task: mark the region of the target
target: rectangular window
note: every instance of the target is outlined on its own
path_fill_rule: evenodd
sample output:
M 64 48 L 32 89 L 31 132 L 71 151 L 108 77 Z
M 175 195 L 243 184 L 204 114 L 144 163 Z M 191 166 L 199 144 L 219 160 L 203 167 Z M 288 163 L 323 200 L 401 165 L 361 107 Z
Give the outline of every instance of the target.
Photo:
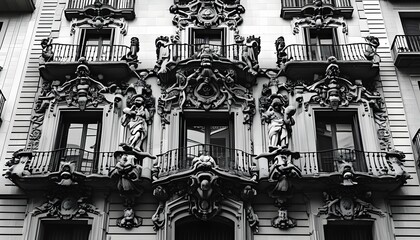
M 354 224 L 350 225 L 348 224 L 344 225 L 338 224 L 329 224 L 324 226 L 324 230 L 325 240 L 373 240 L 372 227 L 371 225 L 359 224 Z
M 222 29 L 191 29 L 190 36 L 190 44 L 192 44 L 196 45 L 195 47 L 195 51 L 199 51 L 201 49 L 202 45 L 209 44 L 211 49 L 216 53 L 222 56 L 224 52 L 223 45 L 225 45 L 225 31 Z
M 39 240 L 88 240 L 91 229 L 91 225 L 84 223 L 80 221 L 43 221 L 41 225 L 40 234 Z
M 68 163 L 72 161 L 76 162 L 76 169 L 81 172 L 89 174 L 95 171 L 95 167 L 97 164 L 97 155 L 99 150 L 102 116 L 102 112 L 97 111 L 95 112 L 65 112 L 61 114 L 57 138 L 56 139 L 56 149 L 57 149 L 54 163 L 53 170 L 57 170 L 59 166 L 59 161 L 64 157 Z
M 190 159 L 203 153 L 212 156 L 221 167 L 227 167 L 233 160 L 234 153 L 233 128 L 233 118 L 226 113 L 213 113 L 211 114 L 184 114 L 181 129 L 182 132 L 180 142 L 180 147 L 183 153 L 187 155 L 187 159 Z
M 420 52 L 420 18 L 412 17 L 402 17 L 401 19 L 405 35 L 405 39 L 407 44 L 407 50 L 410 51 L 416 52 Z
M 356 113 L 348 112 L 335 113 L 327 112 L 318 112 L 315 114 L 316 126 L 316 130 L 319 170 L 322 172 L 333 172 L 338 170 L 337 165 L 339 161 L 346 161 L 353 162 L 353 166 L 356 171 L 366 171 L 366 164 L 364 158 L 360 132 Z
M 93 29 L 82 29 L 81 33 L 80 44 L 81 48 L 79 53 L 80 57 L 85 57 L 89 61 L 104 61 L 112 59 L 113 38 L 114 34 L 113 33 L 113 29 L 103 29 L 99 30 Z
M 310 59 L 315 61 L 318 60 L 327 60 L 329 56 L 334 56 L 339 59 L 338 53 L 340 54 L 338 47 L 338 43 L 337 39 L 336 30 L 335 28 L 324 28 L 320 29 L 306 28 L 306 39 L 308 55 Z

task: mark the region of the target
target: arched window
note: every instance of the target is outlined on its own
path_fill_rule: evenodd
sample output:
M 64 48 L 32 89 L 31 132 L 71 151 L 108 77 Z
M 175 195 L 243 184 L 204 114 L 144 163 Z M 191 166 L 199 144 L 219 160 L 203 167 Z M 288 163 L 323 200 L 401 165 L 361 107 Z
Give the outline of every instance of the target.
M 192 216 L 177 220 L 175 227 L 175 240 L 235 240 L 234 233 L 234 222 L 226 218 L 220 217 L 216 217 L 208 221 L 203 221 L 196 218 Z

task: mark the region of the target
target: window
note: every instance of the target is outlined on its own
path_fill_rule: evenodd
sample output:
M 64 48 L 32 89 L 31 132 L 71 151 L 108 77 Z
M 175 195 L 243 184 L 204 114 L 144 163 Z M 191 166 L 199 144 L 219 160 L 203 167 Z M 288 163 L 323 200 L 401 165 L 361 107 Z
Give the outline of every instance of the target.
M 324 225 L 324 230 L 325 240 L 373 240 L 372 227 L 371 225 L 362 224 L 358 223 L 351 224 L 351 225 L 347 223 L 347 224 L 344 225 L 340 224 L 332 224 Z
M 188 217 L 180 220 L 176 222 L 175 236 L 175 240 L 231 240 L 235 239 L 234 236 L 234 224 L 231 220 L 217 216 L 213 219 L 208 221 L 202 221 L 198 220 L 193 217 Z
M 86 57 L 87 61 L 104 61 L 112 59 L 113 37 L 113 29 L 103 29 L 99 30 L 93 29 L 82 29 L 81 36 L 80 44 L 81 48 L 79 54 L 82 57 Z
M 55 221 L 43 221 L 41 225 L 39 240 L 88 240 L 91 229 L 91 225 L 87 224 L 87 221 L 59 221 L 53 220 Z
M 217 113 L 210 114 L 197 115 L 193 114 L 184 114 L 184 118 L 181 126 L 182 132 L 180 141 L 181 147 L 186 152 L 183 154 L 192 155 L 187 157 L 187 159 L 200 154 L 200 152 L 211 155 L 221 167 L 227 167 L 231 160 L 233 160 L 233 149 L 234 145 L 233 138 L 233 118 L 229 114 Z
M 316 132 L 319 170 L 325 172 L 332 172 L 337 171 L 337 161 L 343 160 L 353 162 L 353 166 L 356 171 L 367 171 L 366 164 L 364 158 L 359 127 L 357 119 L 357 114 L 350 112 L 333 113 L 329 112 L 318 112 L 315 114 L 316 124 Z
M 408 17 L 402 17 L 401 19 L 404 31 L 407 44 L 408 51 L 412 51 L 419 52 L 420 50 L 420 18 Z
M 306 39 L 308 55 L 311 60 L 327 60 L 331 56 L 335 56 L 338 58 L 337 54 L 339 54 L 338 47 L 338 43 L 335 28 L 326 28 L 320 29 L 306 28 Z
M 91 173 L 97 162 L 97 153 L 99 150 L 102 116 L 102 112 L 65 112 L 61 114 L 59 129 L 56 142 L 56 156 L 55 166 L 53 166 L 53 171 L 58 169 L 61 158 L 65 157 L 67 162 L 76 161 L 76 169 L 84 173 Z
M 225 45 L 225 31 L 222 29 L 192 29 L 190 33 L 191 38 L 190 39 L 190 43 L 196 45 L 195 47 L 195 51 L 199 51 L 201 49 L 202 45 L 206 44 L 215 45 L 210 47 L 213 49 L 217 54 L 222 55 L 224 51 L 221 45 Z

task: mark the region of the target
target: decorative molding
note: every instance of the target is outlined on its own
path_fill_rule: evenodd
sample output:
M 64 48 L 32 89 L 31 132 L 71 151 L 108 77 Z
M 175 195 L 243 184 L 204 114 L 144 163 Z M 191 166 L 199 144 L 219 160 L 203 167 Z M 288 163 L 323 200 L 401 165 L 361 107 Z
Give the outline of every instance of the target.
M 127 22 L 123 19 L 115 19 L 115 17 L 120 15 L 121 10 L 117 10 L 107 5 L 105 5 L 100 1 L 95 1 L 94 5 L 88 6 L 78 11 L 80 16 L 85 17 L 82 19 L 73 19 L 71 26 L 71 34 L 74 34 L 76 27 L 83 25 L 88 25 L 98 30 L 105 28 L 103 27 L 108 27 L 112 25 L 117 26 L 121 28 L 120 33 L 125 36 L 127 33 Z
M 75 218 L 87 217 L 89 213 L 99 215 L 100 213 L 94 205 L 88 203 L 88 198 L 84 196 L 80 197 L 76 197 L 69 193 L 66 195 L 56 196 L 52 195 L 47 197 L 49 199 L 45 203 L 38 207 L 36 207 L 32 213 L 35 216 L 46 212 L 48 217 L 56 217 L 65 220 L 69 220 Z
M 374 214 L 383 217 L 385 215 L 381 209 L 377 208 L 371 204 L 372 198 L 371 200 L 372 194 L 370 191 L 360 192 L 352 188 L 346 188 L 331 192 L 323 192 L 324 197 L 325 205 L 319 209 L 318 216 L 322 214 L 326 214 L 330 218 L 336 218 L 346 220 L 352 220 L 362 218 L 371 218 L 370 214 Z
M 302 14 L 305 18 L 297 20 L 294 24 L 293 34 L 298 34 L 300 30 L 299 26 L 303 25 L 307 25 L 311 28 L 320 29 L 333 26 L 343 26 L 343 33 L 348 34 L 348 29 L 347 24 L 343 20 L 332 17 L 334 10 L 334 8 L 329 5 L 324 6 L 322 0 L 316 0 L 313 2 L 313 6 L 310 5 L 306 7 Z
M 232 29 L 236 29 L 238 25 L 242 23 L 243 19 L 242 20 L 241 14 L 245 12 L 244 6 L 240 5 L 240 1 L 236 1 L 232 4 L 226 3 L 222 0 L 194 0 L 187 3 L 188 4 L 177 3 L 173 5 L 169 9 L 171 13 L 175 14 L 172 22 L 180 29 L 182 29 L 188 25 L 191 24 L 202 27 L 209 28 L 212 26 L 217 26 L 224 24 L 228 26 Z
M 161 118 L 163 124 L 169 124 L 167 116 L 175 106 L 181 109 L 189 108 L 202 109 L 207 111 L 224 107 L 230 109 L 233 104 L 241 104 L 243 113 L 245 114 L 244 122 L 248 124 L 252 123 L 252 117 L 255 113 L 255 104 L 254 99 L 250 90 L 236 83 L 237 73 L 233 68 L 221 71 L 213 66 L 213 60 L 219 58 L 210 48 L 204 47 L 197 57 L 200 61 L 200 66 L 191 70 L 187 69 L 178 69 L 176 72 L 176 82 L 171 86 L 163 90 L 162 96 L 158 99 L 158 112 Z
M 295 227 L 297 225 L 296 220 L 288 216 L 287 203 L 285 198 L 278 198 L 275 200 L 275 204 L 278 208 L 278 216 L 273 218 L 271 222 L 272 227 L 282 229 L 287 229 Z
M 130 229 L 134 227 L 138 227 L 142 225 L 143 219 L 135 215 L 135 210 L 130 207 L 128 207 L 124 209 L 124 213 L 122 218 L 117 219 L 117 226 L 128 229 Z
M 75 170 L 76 164 L 75 162 L 60 162 L 60 167 L 58 172 L 52 173 L 48 177 L 58 185 L 63 186 L 69 186 L 78 184 L 86 179 L 85 175 Z

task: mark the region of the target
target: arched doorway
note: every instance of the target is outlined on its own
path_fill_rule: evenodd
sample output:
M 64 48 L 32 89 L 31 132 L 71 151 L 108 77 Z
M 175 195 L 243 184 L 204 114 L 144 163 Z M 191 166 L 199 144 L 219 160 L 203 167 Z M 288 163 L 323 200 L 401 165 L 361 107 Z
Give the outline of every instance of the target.
M 178 220 L 175 225 L 175 240 L 235 240 L 235 235 L 234 222 L 228 219 L 224 218 L 218 216 L 208 221 L 203 221 L 196 218 L 192 216 Z

